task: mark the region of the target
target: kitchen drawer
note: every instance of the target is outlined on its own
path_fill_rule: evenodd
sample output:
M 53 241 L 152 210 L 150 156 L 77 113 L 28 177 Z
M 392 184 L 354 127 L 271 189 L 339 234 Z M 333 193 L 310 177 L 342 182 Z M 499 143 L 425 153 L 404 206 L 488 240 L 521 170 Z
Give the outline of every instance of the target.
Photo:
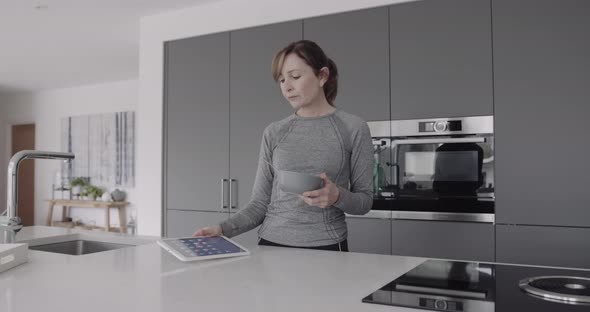
M 496 262 L 552 266 L 585 268 L 590 269 L 590 228 L 545 227 L 537 226 L 504 225 L 498 224 L 496 227 Z
M 346 220 L 348 229 L 348 244 L 350 252 L 358 252 L 391 255 L 391 219 L 385 219 L 361 217 L 351 217 L 347 216 Z
M 397 220 L 392 220 L 392 255 L 425 257 L 477 261 L 494 261 L 494 225 L 489 223 L 448 222 L 438 221 Z

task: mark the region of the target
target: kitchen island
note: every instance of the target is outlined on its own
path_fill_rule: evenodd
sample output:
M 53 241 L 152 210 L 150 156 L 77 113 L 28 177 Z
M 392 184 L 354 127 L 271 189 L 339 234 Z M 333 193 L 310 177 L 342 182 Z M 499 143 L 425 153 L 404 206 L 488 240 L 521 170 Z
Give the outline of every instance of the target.
M 390 281 L 423 262 L 424 258 L 405 257 L 259 246 L 246 246 L 251 252 L 250 256 L 183 263 L 156 244 L 157 237 L 128 236 L 124 234 L 83 231 L 37 226 L 24 228 L 17 236 L 17 241 L 27 242 L 32 246 L 75 239 L 96 240 L 137 246 L 78 256 L 29 250 L 29 262 L 0 274 L 0 312 L 56 311 L 96 312 L 113 311 L 322 311 L 417 311 L 412 309 L 363 303 L 363 298 Z

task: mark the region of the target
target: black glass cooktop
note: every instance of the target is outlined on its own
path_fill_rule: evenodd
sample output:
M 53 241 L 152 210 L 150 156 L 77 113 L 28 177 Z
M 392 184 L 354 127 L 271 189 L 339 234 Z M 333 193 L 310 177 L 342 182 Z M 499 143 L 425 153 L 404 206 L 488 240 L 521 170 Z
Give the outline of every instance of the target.
M 429 260 L 420 265 L 367 296 L 362 301 L 368 303 L 402 306 L 427 310 L 441 311 L 514 312 L 518 311 L 553 312 L 565 312 L 590 311 L 590 304 L 584 302 L 584 297 L 562 298 L 554 292 L 563 289 L 566 295 L 583 296 L 590 291 L 590 271 L 567 269 L 487 264 L 482 263 Z M 527 282 L 533 286 L 537 286 L 550 292 L 544 294 L 535 290 L 529 293 L 519 285 Z M 551 277 L 547 280 L 533 278 L 542 276 Z

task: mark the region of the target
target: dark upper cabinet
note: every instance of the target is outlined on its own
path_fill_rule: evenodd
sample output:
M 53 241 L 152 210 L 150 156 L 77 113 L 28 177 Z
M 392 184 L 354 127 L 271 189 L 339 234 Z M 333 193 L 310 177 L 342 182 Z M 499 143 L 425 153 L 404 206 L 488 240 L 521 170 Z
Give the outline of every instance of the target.
M 497 223 L 540 225 L 590 226 L 590 211 L 588 202 L 590 182 L 590 152 L 588 120 L 590 116 L 590 2 L 578 0 L 493 0 L 493 7 L 496 147 L 496 219 Z
M 272 79 L 271 70 L 271 65 L 274 54 L 291 42 L 302 39 L 302 21 L 290 22 L 246 29 L 231 32 L 231 36 L 230 111 L 230 149 L 231 203 L 232 211 L 243 207 L 250 199 L 258 164 L 260 146 L 264 129 L 271 123 L 284 118 L 293 113 L 293 109 L 284 98 L 281 93 L 279 84 Z
M 168 42 L 165 46 L 164 119 L 165 128 L 164 137 L 164 203 L 166 209 L 220 211 L 230 212 L 221 207 L 223 186 L 226 193 L 228 186 L 221 183 L 221 179 L 227 179 L 229 175 L 228 165 L 229 155 L 229 32 Z
M 313 18 L 304 20 L 304 39 L 315 41 L 336 64 L 339 72 L 338 94 L 335 101 L 337 107 L 345 111 L 356 115 L 367 121 L 384 120 L 389 120 L 389 88 L 388 21 L 388 12 L 387 7 L 378 8 Z
M 424 0 L 389 6 L 390 34 L 391 110 L 391 119 L 402 119 L 483 115 L 493 115 L 490 0 Z

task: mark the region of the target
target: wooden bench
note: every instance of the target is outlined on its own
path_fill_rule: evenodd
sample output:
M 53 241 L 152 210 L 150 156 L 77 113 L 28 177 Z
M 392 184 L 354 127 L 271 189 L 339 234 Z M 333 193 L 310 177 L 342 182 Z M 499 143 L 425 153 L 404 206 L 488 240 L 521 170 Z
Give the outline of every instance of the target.
M 47 220 L 47 225 L 52 227 L 53 221 L 53 210 L 54 206 L 62 206 L 62 221 L 65 222 L 67 217 L 69 214 L 69 208 L 73 207 L 80 208 L 100 208 L 105 209 L 105 229 L 108 233 L 110 230 L 110 213 L 109 215 L 110 208 L 114 208 L 118 209 L 119 217 L 119 230 L 122 234 L 126 232 L 126 226 L 125 209 L 129 202 L 111 202 L 101 201 L 79 200 L 55 199 L 53 200 L 48 200 L 49 204 L 49 212 Z

